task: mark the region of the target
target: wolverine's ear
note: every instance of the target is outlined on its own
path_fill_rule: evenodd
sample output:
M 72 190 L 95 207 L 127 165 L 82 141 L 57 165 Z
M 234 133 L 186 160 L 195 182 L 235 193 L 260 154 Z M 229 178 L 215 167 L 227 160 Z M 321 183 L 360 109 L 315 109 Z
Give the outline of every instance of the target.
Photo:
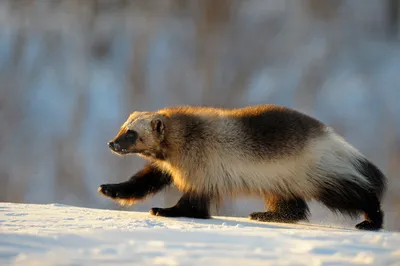
M 158 133 L 159 135 L 163 135 L 165 126 L 164 125 L 163 121 L 159 118 L 154 118 L 151 122 L 151 126 L 153 131 Z

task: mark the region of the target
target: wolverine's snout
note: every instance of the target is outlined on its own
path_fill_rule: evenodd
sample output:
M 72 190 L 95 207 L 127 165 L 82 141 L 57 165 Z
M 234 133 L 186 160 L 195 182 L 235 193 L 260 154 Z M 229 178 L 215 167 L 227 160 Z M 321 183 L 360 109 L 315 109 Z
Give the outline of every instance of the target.
M 115 141 L 111 141 L 108 143 L 108 147 L 114 151 L 117 152 L 121 151 L 121 149 L 120 145 L 114 142 Z
M 108 142 L 108 147 L 114 152 L 120 154 L 124 154 L 135 153 L 135 147 L 138 136 L 137 132 L 136 132 L 132 130 L 129 130 L 118 134 L 118 136 L 114 138 L 114 139 Z

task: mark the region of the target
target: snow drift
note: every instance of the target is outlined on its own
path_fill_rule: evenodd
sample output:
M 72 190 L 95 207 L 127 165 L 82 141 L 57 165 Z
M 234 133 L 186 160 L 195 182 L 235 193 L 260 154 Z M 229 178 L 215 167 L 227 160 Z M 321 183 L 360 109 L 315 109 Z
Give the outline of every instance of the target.
M 30 204 L 0 203 L 0 265 L 163 265 L 345 265 L 400 265 L 400 234 L 386 231 L 374 232 L 358 231 L 352 228 L 315 225 L 305 223 L 294 224 L 261 223 L 242 218 L 218 217 L 208 220 L 155 217 L 143 212 L 117 211 L 81 208 L 55 204 L 44 205 Z

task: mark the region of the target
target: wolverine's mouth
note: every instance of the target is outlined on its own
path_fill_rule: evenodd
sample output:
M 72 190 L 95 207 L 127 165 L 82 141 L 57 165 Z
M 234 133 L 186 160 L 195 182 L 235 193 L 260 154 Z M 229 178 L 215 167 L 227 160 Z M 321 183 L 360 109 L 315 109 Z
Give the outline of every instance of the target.
M 122 147 L 118 144 L 110 144 L 109 142 L 109 147 L 112 152 L 118 155 L 122 155 L 137 154 L 141 154 L 146 156 L 150 156 L 151 154 L 148 152 L 144 150 L 140 150 L 134 149 L 124 148 Z
M 112 152 L 118 155 L 125 155 L 132 154 L 134 153 L 126 149 L 122 149 L 117 151 L 112 149 L 111 150 Z
M 121 154 L 124 154 L 135 153 L 127 149 L 122 149 L 119 151 L 117 151 Z
M 136 152 L 134 150 L 123 147 L 121 147 L 121 145 L 115 142 L 110 142 L 109 141 L 108 146 L 112 152 L 117 154 L 120 155 L 124 155 L 134 153 Z

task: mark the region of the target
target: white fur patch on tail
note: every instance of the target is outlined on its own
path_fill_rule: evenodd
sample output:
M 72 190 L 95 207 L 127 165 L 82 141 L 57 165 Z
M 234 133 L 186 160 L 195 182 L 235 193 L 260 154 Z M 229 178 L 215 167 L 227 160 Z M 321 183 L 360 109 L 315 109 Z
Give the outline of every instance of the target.
M 310 174 L 315 176 L 316 181 L 320 180 L 326 184 L 331 184 L 334 188 L 336 179 L 346 179 L 361 186 L 367 187 L 371 185 L 368 179 L 357 170 L 356 166 L 358 163 L 358 159 L 364 159 L 364 156 L 357 150 L 332 130 L 328 128 L 326 133 L 322 138 L 318 139 L 312 144 L 311 151 L 316 154 L 314 168 Z

